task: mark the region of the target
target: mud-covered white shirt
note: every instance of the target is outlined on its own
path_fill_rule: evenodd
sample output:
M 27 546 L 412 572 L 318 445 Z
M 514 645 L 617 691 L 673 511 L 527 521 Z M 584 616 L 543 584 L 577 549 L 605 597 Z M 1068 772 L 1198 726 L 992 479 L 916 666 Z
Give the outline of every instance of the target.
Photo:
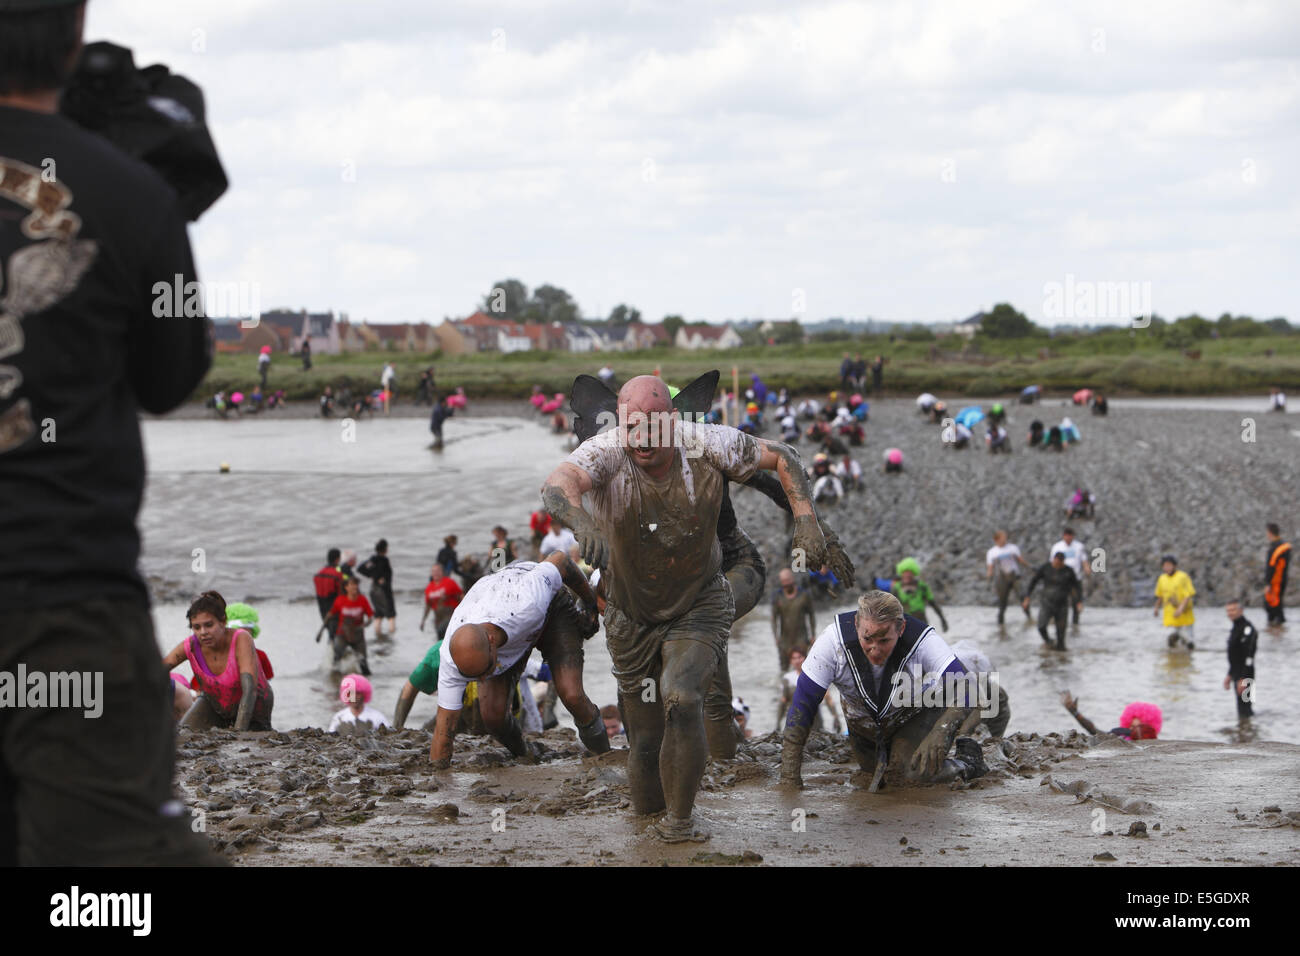
M 491 623 L 501 628 L 507 635 L 507 643 L 498 650 L 498 662 L 492 676 L 498 676 L 531 652 L 540 636 L 552 599 L 564 585 L 560 572 L 552 563 L 519 561 L 481 579 L 470 588 L 449 621 L 440 656 L 437 696 L 439 707 L 446 710 L 461 710 L 464 691 L 470 679 L 461 674 L 451 657 L 451 637 L 461 625 Z
M 390 726 L 382 712 L 367 704 L 359 716 L 354 714 L 351 709 L 346 707 L 335 714 L 328 729 L 329 733 L 337 732 L 342 723 L 369 723 L 376 728 Z
M 591 513 L 612 551 L 607 583 L 610 603 L 640 622 L 664 622 L 680 616 L 692 606 L 701 588 L 710 582 L 722 564 L 716 529 L 725 480 L 746 481 L 756 473 L 762 448 L 755 439 L 733 428 L 679 420 L 670 439 L 677 446 L 673 462 L 664 478 L 653 478 L 631 459 L 622 445 L 621 429 L 613 428 L 584 442 L 566 460 L 592 477 Z
M 1065 555 L 1065 562 L 1074 572 L 1077 577 L 1081 579 L 1083 574 L 1082 566 L 1086 553 L 1086 549 L 1082 542 L 1076 538 L 1071 544 L 1067 544 L 1063 539 L 1054 544 L 1048 554 L 1060 551 Z
M 835 687 L 840 693 L 843 710 L 849 722 L 875 719 L 896 709 L 887 703 L 882 715 L 876 715 L 863 699 L 851 670 L 841 636 L 838 619 L 834 619 L 815 640 L 801 672 L 821 688 Z M 941 680 L 941 675 L 957 657 L 933 627 L 928 627 L 899 668 L 899 672 L 905 672 L 911 682 L 907 692 L 923 693 L 925 689 Z M 872 674 L 862 675 L 865 679 L 879 679 L 884 668 L 871 665 Z M 892 688 L 886 688 L 886 698 Z
M 1018 563 L 1016 559 L 1021 556 L 1021 551 L 1017 545 L 1010 543 L 1001 547 L 997 546 L 989 548 L 986 554 L 986 565 L 997 565 L 1002 572 L 1009 575 L 1014 575 L 1018 573 Z

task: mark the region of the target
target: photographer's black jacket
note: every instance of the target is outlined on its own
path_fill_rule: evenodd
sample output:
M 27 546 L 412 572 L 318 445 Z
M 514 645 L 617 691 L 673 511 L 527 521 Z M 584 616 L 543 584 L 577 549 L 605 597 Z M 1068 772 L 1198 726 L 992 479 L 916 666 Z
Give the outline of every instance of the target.
M 155 316 L 155 284 L 182 285 L 196 279 L 185 223 L 172 190 L 152 170 L 60 116 L 0 107 L 0 436 L 0 610 L 27 609 L 103 597 L 132 599 L 147 605 L 148 593 L 137 569 L 140 546 L 135 521 L 141 501 L 145 471 L 137 409 L 161 414 L 177 406 L 193 391 L 211 363 L 211 339 L 205 318 L 176 315 L 164 303 Z M 170 543 L 188 557 L 191 543 Z

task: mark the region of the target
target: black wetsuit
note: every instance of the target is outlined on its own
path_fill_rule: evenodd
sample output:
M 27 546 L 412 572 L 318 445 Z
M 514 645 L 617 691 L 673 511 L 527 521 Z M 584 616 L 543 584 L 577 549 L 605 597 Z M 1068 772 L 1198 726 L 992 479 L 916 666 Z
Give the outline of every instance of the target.
M 1028 586 L 1026 597 L 1030 597 L 1040 580 L 1044 585 L 1037 626 L 1043 641 L 1051 643 L 1047 628 L 1049 622 L 1054 621 L 1057 638 L 1055 646 L 1059 649 L 1065 649 L 1065 636 L 1069 613 L 1072 604 L 1081 599 L 1079 580 L 1068 564 L 1056 569 L 1050 561 L 1038 567 Z
M 444 568 L 444 573 L 450 575 L 459 573 L 457 552 L 449 545 L 445 545 L 439 551 L 435 560 Z
M 1238 717 L 1252 717 L 1252 704 L 1250 699 L 1244 699 L 1236 685 L 1239 680 L 1246 679 L 1250 682 L 1246 689 L 1252 699 L 1254 695 L 1249 692 L 1255 677 L 1255 657 L 1258 638 L 1258 631 L 1243 615 L 1235 620 L 1228 639 L 1227 648 L 1229 667 L 1228 675 L 1233 681 L 1233 690 L 1237 705 Z

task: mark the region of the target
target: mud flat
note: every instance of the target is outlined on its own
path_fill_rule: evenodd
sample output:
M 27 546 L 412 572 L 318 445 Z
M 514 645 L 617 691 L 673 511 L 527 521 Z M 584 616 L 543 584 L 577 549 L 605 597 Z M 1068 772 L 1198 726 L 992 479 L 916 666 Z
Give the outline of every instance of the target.
M 1300 746 L 1273 742 L 1240 746 L 1167 740 L 1134 744 L 1104 735 L 1018 735 L 982 742 L 991 773 L 974 783 L 868 792 L 844 739 L 816 733 L 809 742 L 802 793 L 786 795 L 776 788 L 781 744 L 774 734 L 748 741 L 734 761 L 709 764 L 695 812 L 713 831 L 708 842 L 665 846 L 642 832 L 650 819 L 634 817 L 628 807 L 625 749 L 598 757 L 587 755 L 570 730 L 552 730 L 537 738 L 547 750 L 541 765 L 520 765 L 488 738 L 460 738 L 451 771 L 434 774 L 428 767 L 428 734 L 417 730 L 333 736 L 309 729 L 237 735 L 222 731 L 179 733 L 177 781 L 185 801 L 200 817 L 213 848 L 237 865 L 537 865 L 831 865 L 1296 866 L 1300 856 Z
M 989 455 L 984 448 L 982 424 L 970 449 L 956 452 L 941 444 L 938 426 L 925 424 L 912 401 L 886 400 L 872 404 L 865 446 L 851 450 L 865 472 L 866 490 L 849 494 L 839 505 L 819 504 L 818 509 L 840 535 L 863 576 L 884 575 L 904 556 L 916 555 L 940 603 L 988 604 L 993 596 L 985 577 L 985 556 L 994 528 L 1005 527 L 1033 566 L 1043 562 L 1064 525 L 1064 503 L 1078 482 L 1098 496 L 1096 519 L 1070 522 L 1090 552 L 1102 549 L 1105 571 L 1086 580 L 1086 603 L 1129 607 L 1149 603 L 1163 554 L 1173 552 L 1198 587 L 1198 605 L 1223 605 L 1231 595 L 1243 595 L 1257 612 L 1262 606 L 1266 521 L 1279 521 L 1288 541 L 1300 532 L 1294 521 L 1294 490 L 1300 480 L 1300 430 L 1295 416 L 1230 410 L 1184 409 L 1170 402 L 1157 407 L 1130 407 L 1115 401 L 1110 415 L 1100 418 L 1060 400 L 1027 407 L 1007 403 L 1012 455 Z M 756 492 L 732 491 L 739 519 L 763 551 L 772 587 L 788 544 L 774 506 Z M 1083 442 L 1060 454 L 1026 449 L 1025 437 L 1032 419 L 1055 425 L 1069 414 L 1081 429 Z M 905 474 L 882 475 L 883 452 L 891 446 L 904 450 Z M 806 439 L 795 446 L 807 462 L 816 450 Z M 1300 591 L 1292 587 L 1287 603 L 1294 604 Z M 949 400 L 953 412 L 968 402 Z

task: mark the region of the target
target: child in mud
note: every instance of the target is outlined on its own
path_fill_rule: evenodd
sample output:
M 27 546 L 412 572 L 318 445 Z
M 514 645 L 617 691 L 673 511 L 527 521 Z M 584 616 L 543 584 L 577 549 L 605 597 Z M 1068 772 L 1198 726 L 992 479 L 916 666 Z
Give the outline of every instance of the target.
M 227 628 L 227 604 L 217 591 L 206 591 L 193 602 L 187 612 L 187 618 L 193 633 L 163 658 L 163 667 L 169 671 L 187 660 L 199 685 L 199 696 L 181 720 L 181 726 L 196 729 L 219 727 L 243 730 L 269 730 L 274 697 L 248 630 Z
M 1150 739 L 1157 739 L 1162 723 L 1162 713 L 1158 705 L 1142 702 L 1132 702 L 1122 712 L 1119 726 L 1107 732 L 1113 735 L 1131 740 Z M 1078 712 L 1079 701 L 1073 697 L 1068 689 L 1060 695 L 1063 705 L 1085 730 L 1094 735 L 1101 733 L 1090 720 Z
M 831 685 L 839 690 L 847 719 L 850 741 L 863 771 L 873 776 L 870 788 L 874 793 L 884 784 L 887 770 L 912 782 L 927 783 L 974 779 L 988 772 L 979 746 L 973 739 L 956 735 L 977 702 L 952 698 L 928 707 L 917 702 L 927 688 L 952 673 L 955 687 L 966 687 L 966 668 L 935 630 L 918 618 L 905 614 L 897 597 L 875 589 L 860 596 L 856 611 L 840 613 L 815 641 L 798 681 L 784 728 L 780 781 L 784 788 L 801 789 L 803 751 L 818 707 Z
M 369 705 L 373 695 L 372 685 L 365 677 L 351 673 L 340 682 L 340 699 L 346 706 L 334 715 L 328 729 L 327 733 L 338 733 L 342 724 L 349 724 L 358 728 L 362 725 L 368 725 L 374 729 L 389 726 L 384 714 Z
M 370 676 L 364 628 L 374 619 L 374 611 L 369 601 L 360 594 L 358 578 L 354 575 L 347 578 L 343 594 L 336 599 L 327 618 L 333 638 L 334 663 L 338 664 L 347 648 L 352 647 L 359 657 L 359 668 L 363 676 Z
M 915 558 L 909 557 L 899 562 L 896 568 L 897 578 L 892 582 L 891 593 L 899 600 L 905 612 L 923 620 L 927 618 L 927 607 L 933 606 L 940 620 L 942 629 L 946 632 L 948 628 L 946 619 L 928 584 L 920 579 L 920 567 Z

